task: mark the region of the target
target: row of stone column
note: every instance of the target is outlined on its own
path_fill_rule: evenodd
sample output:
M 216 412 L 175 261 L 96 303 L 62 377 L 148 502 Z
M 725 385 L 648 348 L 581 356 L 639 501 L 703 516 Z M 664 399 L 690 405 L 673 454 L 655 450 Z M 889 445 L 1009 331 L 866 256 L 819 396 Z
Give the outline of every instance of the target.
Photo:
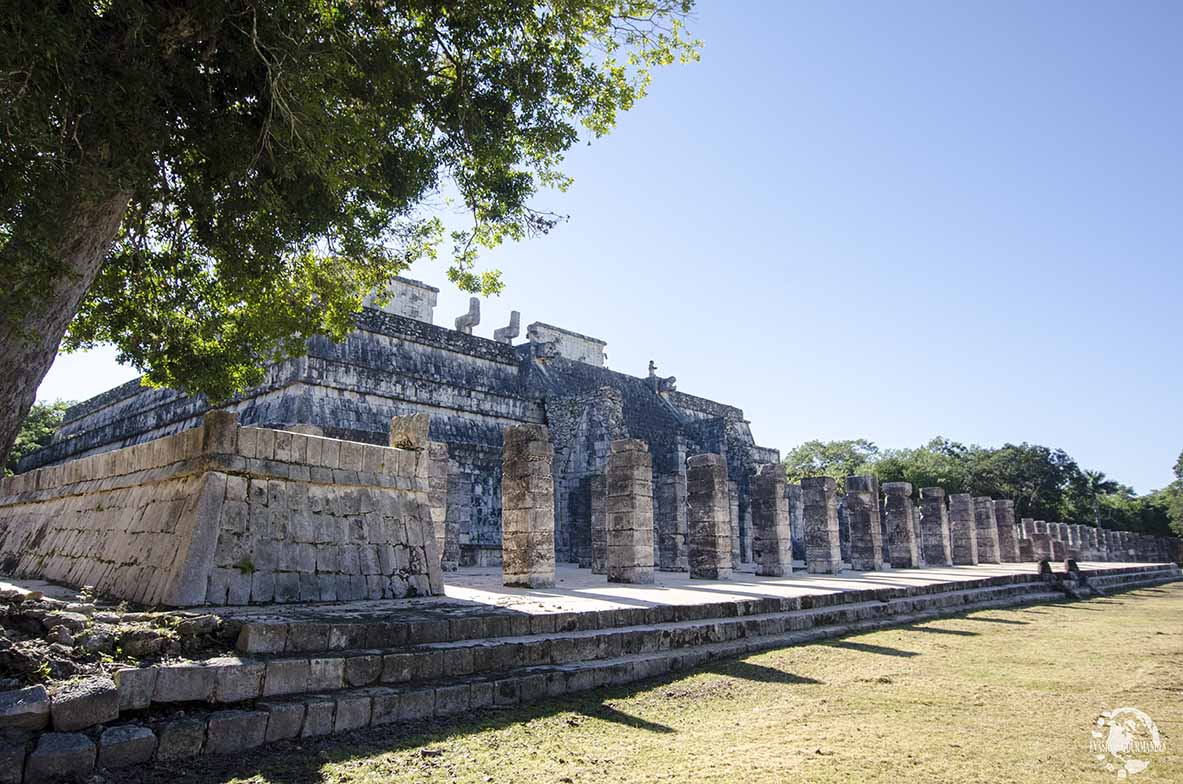
M 1179 540 L 1024 519 L 1017 527 L 1013 500 L 959 494 L 947 496 L 941 487 L 921 488 L 919 510 L 912 501 L 912 485 L 901 481 L 880 485 L 874 476 L 850 476 L 845 481 L 845 508 L 849 531 L 849 562 L 843 560 L 839 528 L 837 483 L 830 477 L 808 477 L 799 484 L 806 570 L 813 573 L 837 573 L 847 568 L 859 571 L 1052 559 L 1104 560 L 1118 553 L 1132 560 L 1168 561 Z M 655 581 L 653 465 L 645 441 L 624 438 L 611 443 L 605 474 L 590 478 L 591 569 L 613 582 L 645 584 Z M 553 451 L 545 426 L 521 425 L 506 429 L 503 457 L 502 496 L 503 579 L 507 585 L 550 587 L 555 580 Z M 716 453 L 688 457 L 686 477 L 686 560 L 691 577 L 716 580 L 731 577 L 736 555 L 733 500 L 725 459 Z M 750 480 L 752 553 L 758 575 L 784 576 L 793 570 L 789 504 L 796 494 L 787 488 L 781 465 L 762 465 Z

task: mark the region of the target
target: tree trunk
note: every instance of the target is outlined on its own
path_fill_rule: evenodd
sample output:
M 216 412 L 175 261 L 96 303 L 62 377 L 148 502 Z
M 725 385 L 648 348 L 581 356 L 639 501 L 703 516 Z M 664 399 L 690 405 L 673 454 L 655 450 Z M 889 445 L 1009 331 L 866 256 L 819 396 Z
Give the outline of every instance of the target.
M 99 194 L 76 192 L 61 203 L 57 234 L 51 248 L 52 256 L 61 263 L 55 274 L 40 282 L 43 292 L 41 306 L 9 319 L 0 316 L 0 466 L 6 461 L 24 419 L 35 400 L 37 389 L 55 359 L 59 345 L 85 294 L 93 282 L 101 266 L 104 256 L 116 236 L 131 196 L 127 191 L 115 191 Z

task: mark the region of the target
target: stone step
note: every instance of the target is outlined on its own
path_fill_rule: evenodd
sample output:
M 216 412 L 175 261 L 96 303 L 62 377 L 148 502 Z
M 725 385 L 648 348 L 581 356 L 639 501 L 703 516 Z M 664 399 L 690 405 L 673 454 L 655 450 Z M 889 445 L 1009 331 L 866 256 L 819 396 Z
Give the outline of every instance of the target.
M 492 706 L 510 706 L 600 687 L 620 685 L 690 669 L 716 660 L 903 624 L 921 622 L 962 612 L 1064 600 L 1061 593 L 1044 589 L 988 599 L 989 592 L 978 592 L 978 600 L 944 605 L 924 610 L 721 642 L 712 642 L 686 648 L 640 653 L 574 663 L 520 667 L 502 673 L 439 679 L 435 682 L 345 689 L 285 698 L 256 700 L 252 705 L 228 710 L 190 710 L 180 717 L 146 715 L 144 723 L 106 727 L 96 743 L 82 733 L 49 733 L 9 751 L 9 758 L 29 770 L 48 766 L 86 776 L 98 761 L 98 767 L 119 767 L 161 761 L 173 761 L 202 754 L 239 753 L 270 742 L 299 737 L 311 737 L 400 722 L 413 722 L 452 716 Z
M 905 587 L 838 591 L 803 596 L 736 599 L 698 604 L 627 607 L 565 612 L 520 612 L 502 608 L 426 607 L 397 612 L 360 610 L 346 614 L 327 606 L 318 613 L 315 607 L 299 616 L 228 616 L 241 626 L 235 647 L 242 653 L 257 654 L 299 653 L 388 648 L 411 645 L 574 631 L 584 631 L 707 619 L 740 617 L 872 601 L 882 601 L 909 596 L 1040 581 L 1035 572 Z
M 962 606 L 1045 591 L 1043 582 L 1026 582 L 821 607 L 802 610 L 596 630 L 527 635 L 380 649 L 363 649 L 320 653 L 309 656 L 225 657 L 206 661 L 118 671 L 115 678 L 121 693 L 121 710 L 141 710 L 155 706 L 193 702 L 233 704 L 254 700 L 358 687 L 422 682 L 507 671 L 521 666 L 559 665 L 771 635 L 818 626 L 891 616 L 926 609 Z

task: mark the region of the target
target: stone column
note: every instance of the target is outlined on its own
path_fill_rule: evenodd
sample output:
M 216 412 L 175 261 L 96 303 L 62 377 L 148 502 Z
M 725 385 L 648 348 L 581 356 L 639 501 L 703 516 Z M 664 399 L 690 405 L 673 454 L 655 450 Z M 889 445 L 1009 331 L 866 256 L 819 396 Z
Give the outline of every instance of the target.
M 1001 499 L 992 501 L 997 528 L 999 561 L 1003 563 L 1013 563 L 1021 561 L 1018 542 L 1018 533 L 1015 529 L 1014 502 L 1008 499 Z
M 638 439 L 619 439 L 612 442 L 607 462 L 607 506 L 608 528 L 607 575 L 609 582 L 649 584 L 654 583 L 654 528 L 652 474 L 652 460 L 645 441 Z
M 792 484 L 786 484 L 786 499 L 788 504 L 790 529 L 792 541 L 793 559 L 800 562 L 799 566 L 805 566 L 805 549 L 803 515 L 803 498 L 800 484 Z
M 852 569 L 860 571 L 882 570 L 882 547 L 878 481 L 873 475 L 848 476 L 845 481 L 846 491 L 846 504 L 850 527 L 851 545 L 850 561 Z
M 836 483 L 831 477 L 810 477 L 802 480 L 803 516 L 807 571 L 811 573 L 835 574 L 841 571 L 841 554 L 837 514 Z
M 1031 518 L 1023 518 L 1020 523 L 1018 534 L 1018 544 L 1020 561 L 1025 562 L 1030 562 L 1038 560 L 1035 556 L 1033 537 L 1035 530 L 1034 520 Z
M 730 500 L 727 487 L 727 469 L 723 457 L 717 454 L 701 454 L 689 457 L 687 476 L 690 574 L 692 578 L 711 579 L 728 579 L 731 575 L 731 531 Z
M 978 497 L 973 499 L 979 563 L 990 563 L 995 564 L 1001 562 L 1000 554 L 999 535 L 993 500 L 988 497 Z
M 742 554 L 740 533 L 739 498 L 738 484 L 734 481 L 728 481 L 727 486 L 729 505 L 729 513 L 731 544 L 731 567 L 734 571 L 739 569 L 742 559 Z
M 788 499 L 785 494 L 785 473 L 782 465 L 774 463 L 760 466 L 751 482 L 751 510 L 753 534 L 753 555 L 758 575 L 779 577 L 791 574 L 792 568 L 791 537 L 789 525 Z
M 591 528 L 591 548 L 592 552 L 591 569 L 592 574 L 607 574 L 607 548 L 608 544 L 606 503 L 607 487 L 606 477 L 600 473 L 588 478 L 588 484 Z
M 1056 561 L 1060 561 L 1064 560 L 1067 554 L 1067 550 L 1062 523 L 1054 522 L 1047 522 L 1047 529 L 1051 542 L 1052 559 Z
M 552 587 L 555 582 L 555 518 L 554 481 L 552 472 L 553 452 L 547 429 L 540 425 L 514 425 L 505 430 L 503 453 L 502 492 L 502 563 L 504 585 L 534 588 Z
M 441 556 L 441 568 L 445 571 L 455 571 L 459 565 L 459 550 L 458 527 L 454 524 L 449 524 L 447 518 L 447 504 L 449 473 L 449 459 L 447 443 L 430 442 L 428 448 L 429 462 L 428 466 L 429 502 L 438 552 Z
M 973 565 L 978 563 L 978 552 L 975 515 L 973 497 L 967 493 L 950 495 L 949 523 L 953 560 L 954 565 Z
M 684 472 L 658 475 L 655 479 L 655 513 L 657 520 L 658 550 L 659 558 L 657 568 L 662 571 L 687 572 L 689 568 L 687 549 L 687 495 L 686 476 Z
M 921 488 L 921 554 L 928 566 L 952 566 L 952 553 L 950 529 L 945 491 L 939 487 Z
M 905 482 L 888 482 L 883 485 L 885 496 L 883 511 L 888 536 L 889 562 L 893 568 L 912 568 L 920 566 L 919 557 L 919 549 L 914 530 L 915 517 L 912 499 L 912 484 Z
M 927 565 L 924 557 L 924 553 L 922 548 L 921 517 L 921 508 L 917 505 L 913 505 L 912 517 L 913 521 L 913 537 L 916 545 L 918 558 L 917 559 L 917 567 L 923 567 Z
M 1089 548 L 1089 560 L 1103 561 L 1103 554 L 1100 536 L 1101 531 L 1095 527 L 1087 528 Z
M 1051 534 L 1049 532 L 1048 525 L 1045 521 L 1033 520 L 1034 531 L 1031 536 L 1033 549 L 1033 556 L 1036 561 L 1047 560 L 1052 560 L 1054 557 Z

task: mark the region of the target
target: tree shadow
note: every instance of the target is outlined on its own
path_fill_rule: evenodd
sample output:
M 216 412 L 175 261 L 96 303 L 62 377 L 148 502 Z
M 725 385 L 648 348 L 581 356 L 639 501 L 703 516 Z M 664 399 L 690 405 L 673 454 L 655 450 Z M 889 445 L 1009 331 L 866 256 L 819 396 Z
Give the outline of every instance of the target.
M 841 648 L 867 653 L 898 657 L 912 657 L 921 655 L 917 652 L 904 650 L 892 647 L 866 643 L 856 642 L 845 640 L 840 640 L 823 643 L 829 647 Z
M 666 725 L 646 720 L 632 715 L 606 704 L 601 704 L 591 709 L 582 709 L 577 711 L 582 715 L 615 723 L 637 729 L 660 733 L 675 733 L 674 729 Z
M 824 682 L 808 677 L 792 674 L 776 668 L 757 664 L 743 660 L 735 660 L 715 664 L 705 667 L 702 671 L 733 677 L 756 682 L 795 685 L 820 685 Z

